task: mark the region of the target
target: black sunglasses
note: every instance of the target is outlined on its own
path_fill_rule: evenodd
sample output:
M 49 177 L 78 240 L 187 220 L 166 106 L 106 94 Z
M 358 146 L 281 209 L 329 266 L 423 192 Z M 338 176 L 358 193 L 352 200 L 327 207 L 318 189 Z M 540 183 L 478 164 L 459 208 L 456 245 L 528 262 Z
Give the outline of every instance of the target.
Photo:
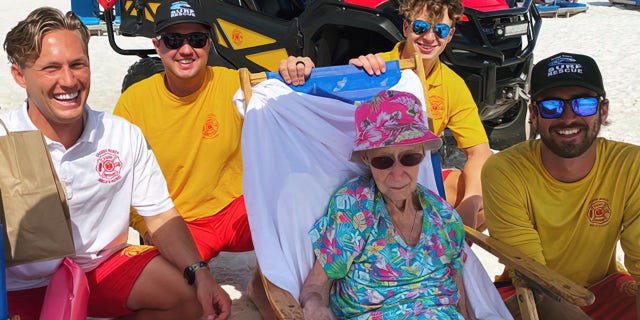
M 538 109 L 541 117 L 545 119 L 553 119 L 560 118 L 562 115 L 565 107 L 568 103 L 575 114 L 582 117 L 592 116 L 597 113 L 599 102 L 602 100 L 598 97 L 578 97 L 571 99 L 548 99 L 534 102 Z
M 441 23 L 434 25 L 422 20 L 416 20 L 411 22 L 412 30 L 416 35 L 420 35 L 424 34 L 429 31 L 433 27 L 434 34 L 441 39 L 447 38 L 451 30 L 451 26 L 447 25 L 448 24 Z
M 425 156 L 423 153 L 408 153 L 400 156 L 397 160 L 402 166 L 407 167 L 412 167 L 417 165 L 421 163 Z M 392 167 L 396 161 L 396 157 L 386 156 L 378 156 L 370 159 L 370 163 L 372 167 L 379 170 L 383 170 L 388 169 Z
M 196 48 L 202 48 L 206 45 L 209 38 L 209 34 L 204 32 L 192 32 L 187 34 L 175 33 L 166 33 L 158 36 L 157 39 L 162 40 L 167 48 L 172 50 L 177 49 L 183 46 L 185 39 L 191 47 Z

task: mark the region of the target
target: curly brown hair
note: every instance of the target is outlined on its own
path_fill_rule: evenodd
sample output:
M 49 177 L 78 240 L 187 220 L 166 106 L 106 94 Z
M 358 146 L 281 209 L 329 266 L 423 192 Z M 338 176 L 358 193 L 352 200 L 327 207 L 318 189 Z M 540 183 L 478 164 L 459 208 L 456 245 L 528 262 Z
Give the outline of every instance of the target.
M 85 52 L 88 56 L 88 45 L 90 34 L 87 28 L 74 13 L 70 11 L 64 14 L 59 10 L 51 7 L 41 7 L 33 11 L 23 20 L 8 32 L 4 44 L 4 49 L 7 53 L 9 62 L 23 68 L 27 67 L 37 60 L 42 50 L 42 40 L 47 33 L 59 30 L 67 30 L 76 32 L 82 39 Z
M 415 19 L 416 16 L 422 13 L 422 10 L 426 9 L 429 21 L 440 21 L 444 16 L 445 9 L 447 9 L 448 17 L 453 21 L 454 25 L 459 21 L 463 13 L 464 8 L 462 4 L 462 0 L 403 0 L 399 7 L 399 13 L 407 19 L 411 21 Z

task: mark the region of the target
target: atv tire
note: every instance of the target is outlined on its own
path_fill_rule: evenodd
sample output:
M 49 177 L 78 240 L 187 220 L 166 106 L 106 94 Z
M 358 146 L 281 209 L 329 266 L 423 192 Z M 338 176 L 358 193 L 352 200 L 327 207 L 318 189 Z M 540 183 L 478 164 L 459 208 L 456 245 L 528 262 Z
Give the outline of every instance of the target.
M 164 71 L 164 67 L 160 59 L 156 57 L 147 57 L 141 59 L 130 66 L 123 80 L 121 92 L 124 92 L 128 87 L 157 73 Z
M 527 140 L 528 136 L 527 129 L 528 124 L 527 121 L 527 110 L 528 110 L 526 101 L 520 101 L 514 108 L 513 112 L 517 112 L 515 119 L 509 122 L 493 126 L 485 124 L 485 128 L 489 140 L 490 148 L 494 150 L 502 150 L 520 142 Z

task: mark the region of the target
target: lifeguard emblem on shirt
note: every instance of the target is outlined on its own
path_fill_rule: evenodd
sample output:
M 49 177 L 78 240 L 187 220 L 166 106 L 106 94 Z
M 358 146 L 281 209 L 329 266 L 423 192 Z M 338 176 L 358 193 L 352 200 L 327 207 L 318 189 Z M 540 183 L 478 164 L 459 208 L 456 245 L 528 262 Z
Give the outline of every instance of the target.
M 638 288 L 637 283 L 633 280 L 628 280 L 630 281 L 617 282 L 616 285 L 619 291 L 626 294 L 630 296 L 637 296 L 638 292 Z
M 589 205 L 588 216 L 589 221 L 591 226 L 603 226 L 607 225 L 610 221 L 611 215 L 611 210 L 608 199 L 599 198 L 591 201 Z
M 215 114 L 212 113 L 208 115 L 205 123 L 202 130 L 202 134 L 203 138 L 214 138 L 218 135 L 219 123 L 215 115 Z
M 429 96 L 429 111 L 430 109 L 429 115 L 432 119 L 437 120 L 442 120 L 444 116 L 444 100 L 442 97 L 438 96 Z
M 122 168 L 123 164 L 118 157 L 119 153 L 117 150 L 109 149 L 105 149 L 95 154 L 98 158 L 97 161 L 96 170 L 100 177 L 97 181 L 104 183 L 113 183 L 119 181 L 121 178 L 120 172 Z
M 121 251 L 121 256 L 133 257 L 141 254 L 147 251 L 154 249 L 154 247 L 153 246 L 143 245 L 132 245 L 125 248 Z

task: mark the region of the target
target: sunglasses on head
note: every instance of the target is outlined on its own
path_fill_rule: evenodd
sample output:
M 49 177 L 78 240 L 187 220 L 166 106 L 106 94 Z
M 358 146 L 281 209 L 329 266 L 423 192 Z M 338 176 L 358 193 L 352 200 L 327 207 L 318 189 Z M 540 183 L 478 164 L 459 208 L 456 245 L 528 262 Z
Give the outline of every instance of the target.
M 549 99 L 537 101 L 536 103 L 541 117 L 545 119 L 551 119 L 560 118 L 562 115 L 566 104 L 569 103 L 574 113 L 579 116 L 584 117 L 591 116 L 597 113 L 600 97 L 576 97 L 578 98 L 566 99 Z
M 425 156 L 423 153 L 407 153 L 402 155 L 397 159 L 391 156 L 379 156 L 371 158 L 370 161 L 371 166 L 379 170 L 383 170 L 391 168 L 397 160 L 402 166 L 407 167 L 412 167 L 417 165 L 421 163 Z
M 196 48 L 202 48 L 206 45 L 209 38 L 209 34 L 202 32 L 192 32 L 187 34 L 175 33 L 166 33 L 158 36 L 158 39 L 163 41 L 166 47 L 171 50 L 180 48 L 184 43 L 185 39 L 191 47 Z
M 416 35 L 420 35 L 424 34 L 430 30 L 432 26 L 431 24 L 425 21 L 421 20 L 416 20 L 411 23 L 412 30 Z M 443 39 L 449 36 L 451 28 L 450 26 L 444 23 L 440 23 L 433 26 L 433 31 L 439 38 Z

